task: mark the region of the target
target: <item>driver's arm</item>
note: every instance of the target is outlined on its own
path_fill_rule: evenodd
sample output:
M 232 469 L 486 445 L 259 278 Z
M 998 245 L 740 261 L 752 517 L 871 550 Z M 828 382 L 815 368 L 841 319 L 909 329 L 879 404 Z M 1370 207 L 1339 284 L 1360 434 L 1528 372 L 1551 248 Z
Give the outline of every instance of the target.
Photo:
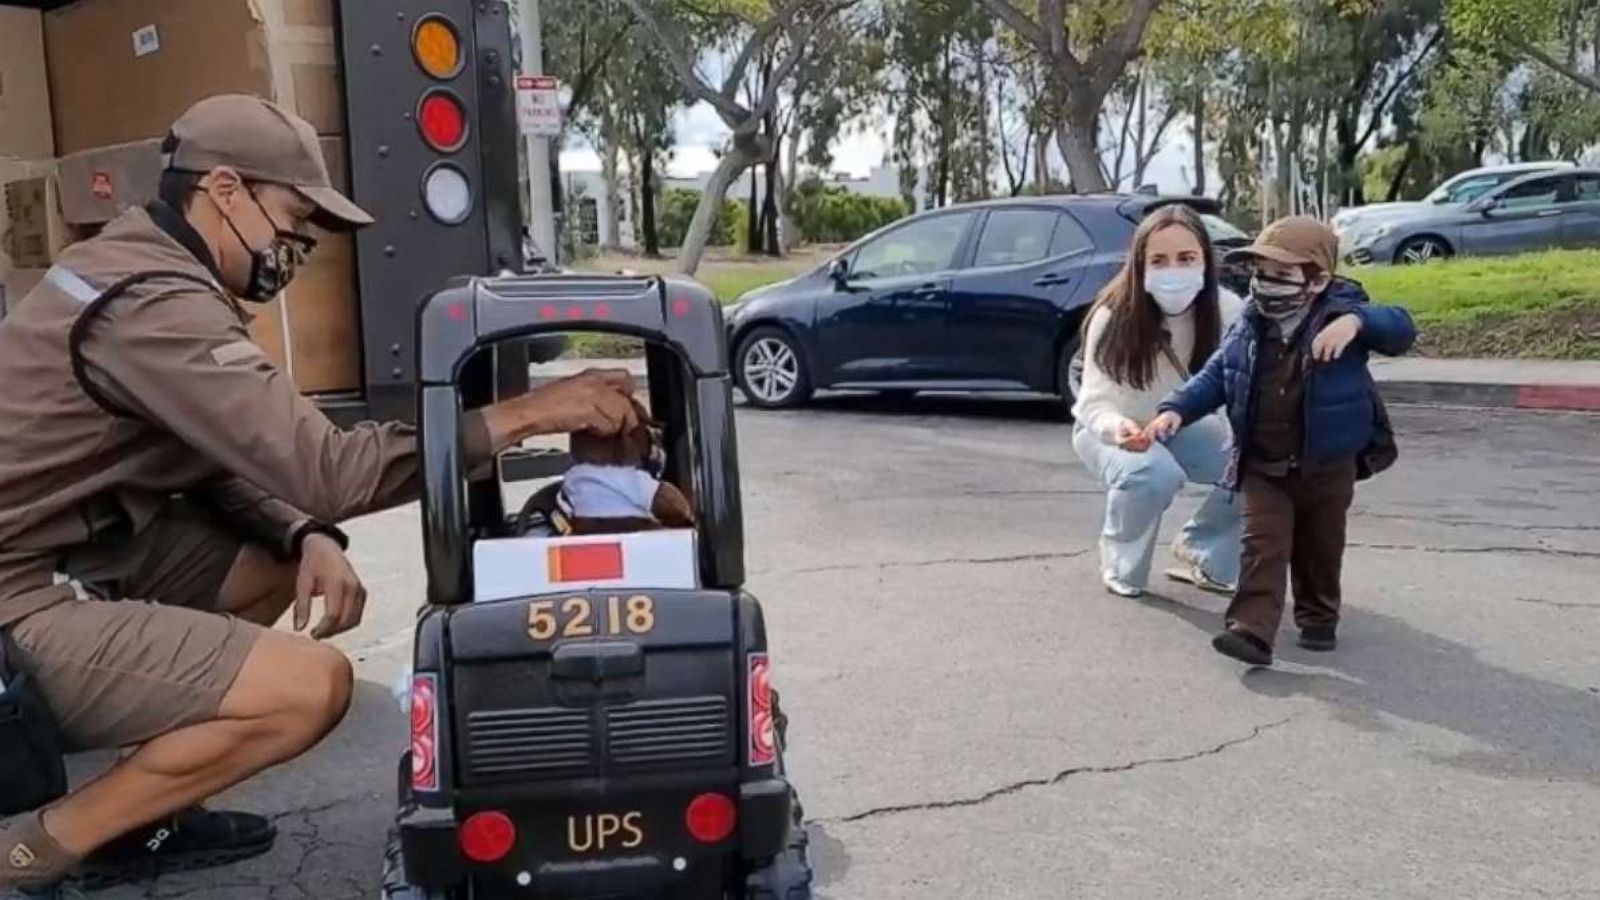
M 342 532 L 277 498 L 244 479 L 231 475 L 221 476 L 201 486 L 193 492 L 196 498 L 217 511 L 235 533 L 267 547 L 280 559 L 290 559 L 295 555 L 297 538 L 309 528 L 315 527 L 344 544 L 347 540 Z
M 119 407 L 163 426 L 220 467 L 320 521 L 332 523 L 413 500 L 418 494 L 418 453 L 414 429 L 401 423 L 363 424 L 347 431 L 333 425 L 251 341 L 245 329 L 223 299 L 200 290 L 181 290 L 150 297 L 131 297 L 113 303 L 94 320 L 81 347 L 88 373 Z M 489 437 L 481 415 L 468 415 L 462 427 L 469 458 L 487 458 Z

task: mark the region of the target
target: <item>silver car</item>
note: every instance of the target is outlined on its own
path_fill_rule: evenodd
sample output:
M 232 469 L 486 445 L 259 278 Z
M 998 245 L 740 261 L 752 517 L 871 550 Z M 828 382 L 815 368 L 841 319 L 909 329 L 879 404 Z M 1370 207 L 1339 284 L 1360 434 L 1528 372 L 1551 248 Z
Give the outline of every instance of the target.
M 1476 168 L 1461 172 L 1444 181 L 1420 201 L 1370 203 L 1340 210 L 1331 220 L 1330 224 L 1343 240 L 1358 230 L 1380 221 L 1410 214 L 1426 207 L 1468 203 L 1502 184 L 1536 172 L 1574 168 L 1572 161 L 1545 161 L 1516 163 Z
M 1600 170 L 1575 168 L 1524 175 L 1490 190 L 1470 202 L 1422 206 L 1373 221 L 1356 223 L 1341 242 L 1347 261 L 1358 264 L 1413 264 L 1460 255 L 1502 255 L 1550 249 L 1600 247 Z

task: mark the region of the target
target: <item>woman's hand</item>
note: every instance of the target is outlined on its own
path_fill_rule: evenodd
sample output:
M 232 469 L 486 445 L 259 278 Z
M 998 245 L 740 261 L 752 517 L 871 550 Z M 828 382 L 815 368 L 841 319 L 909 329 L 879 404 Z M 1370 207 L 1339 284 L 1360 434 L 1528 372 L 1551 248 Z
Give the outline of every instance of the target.
M 1144 434 L 1148 440 L 1165 442 L 1175 435 L 1183 426 L 1182 418 L 1177 412 L 1168 411 L 1160 414 L 1145 427 Z
M 1313 358 L 1321 362 L 1330 362 L 1340 357 L 1358 334 L 1362 326 L 1360 317 L 1352 313 L 1348 313 L 1336 319 L 1325 327 L 1313 341 L 1312 350 Z
M 1150 448 L 1151 442 L 1144 430 L 1133 421 L 1127 419 L 1123 419 L 1118 422 L 1115 432 L 1115 440 L 1118 447 L 1128 452 L 1143 453 Z

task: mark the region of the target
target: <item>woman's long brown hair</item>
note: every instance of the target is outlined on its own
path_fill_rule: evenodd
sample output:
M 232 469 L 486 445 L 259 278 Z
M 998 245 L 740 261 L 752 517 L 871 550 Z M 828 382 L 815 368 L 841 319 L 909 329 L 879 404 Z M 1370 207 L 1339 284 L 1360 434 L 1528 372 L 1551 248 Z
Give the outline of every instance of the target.
M 1191 374 L 1199 371 L 1221 342 L 1221 316 L 1218 297 L 1218 277 L 1212 242 L 1199 216 L 1186 205 L 1176 203 L 1160 208 L 1146 217 L 1137 229 L 1121 272 L 1102 290 L 1084 319 L 1084 336 L 1093 317 L 1101 307 L 1109 311 L 1109 319 L 1096 349 L 1095 362 L 1114 382 L 1142 391 L 1154 381 L 1157 362 L 1169 340 L 1163 326 L 1163 313 L 1145 289 L 1145 257 L 1151 235 L 1173 225 L 1188 229 L 1196 238 L 1202 250 L 1205 272 L 1204 285 L 1193 306 L 1195 317 L 1195 344 L 1187 367 Z

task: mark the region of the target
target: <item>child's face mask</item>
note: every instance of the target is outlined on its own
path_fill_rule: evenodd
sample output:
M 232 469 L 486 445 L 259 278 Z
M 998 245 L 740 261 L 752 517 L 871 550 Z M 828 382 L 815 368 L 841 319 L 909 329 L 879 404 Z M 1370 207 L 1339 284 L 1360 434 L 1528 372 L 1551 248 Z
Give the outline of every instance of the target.
M 1252 278 L 1250 290 L 1251 300 L 1265 317 L 1277 320 L 1291 318 L 1310 304 L 1313 295 L 1312 286 L 1302 278 L 1282 278 L 1257 271 Z

